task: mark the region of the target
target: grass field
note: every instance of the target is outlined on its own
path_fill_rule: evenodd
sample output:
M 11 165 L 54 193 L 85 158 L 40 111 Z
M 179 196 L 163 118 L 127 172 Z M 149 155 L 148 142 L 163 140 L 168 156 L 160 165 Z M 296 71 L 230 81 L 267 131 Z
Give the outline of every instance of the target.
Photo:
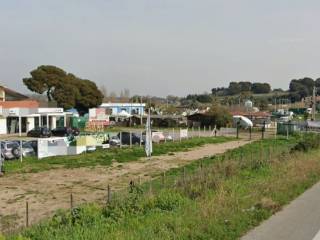
M 103 206 L 91 204 L 76 208 L 69 212 L 62 211 L 56 214 L 54 218 L 24 231 L 19 236 L 8 236 L 8 239 L 236 239 L 280 209 L 320 179 L 319 138 L 311 137 L 303 138 L 292 138 L 288 141 L 284 139 L 259 141 L 228 152 L 220 156 L 202 159 L 189 165 L 182 169 L 171 170 L 158 179 L 140 186 L 132 185 L 128 191 L 113 195 L 110 203 Z
M 105 166 L 110 165 L 113 161 L 122 162 L 135 161 L 145 156 L 144 148 L 138 147 L 134 147 L 132 148 L 114 148 L 106 150 L 99 149 L 95 152 L 72 156 L 65 156 L 51 157 L 39 160 L 34 157 L 24 159 L 22 163 L 18 160 L 14 161 L 6 161 L 5 168 L 6 174 L 17 173 L 26 173 L 43 171 L 58 168 L 73 168 L 84 167 Z M 196 138 L 185 140 L 181 142 L 170 142 L 154 145 L 154 150 L 153 155 L 156 156 L 181 151 L 187 151 L 192 148 L 202 146 L 205 144 L 210 144 L 221 143 L 233 140 L 235 138 L 225 137 L 217 137 L 215 138 L 209 137 L 207 138 Z

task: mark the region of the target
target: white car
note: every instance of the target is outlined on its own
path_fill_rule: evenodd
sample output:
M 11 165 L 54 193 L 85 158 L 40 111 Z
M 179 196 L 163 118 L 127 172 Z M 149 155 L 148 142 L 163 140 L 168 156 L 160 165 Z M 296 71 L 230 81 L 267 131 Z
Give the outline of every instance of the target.
M 164 132 L 156 131 L 152 131 L 152 141 L 156 143 L 164 142 L 165 141 L 165 137 L 163 133 Z
M 233 120 L 234 126 L 237 126 L 238 122 L 240 127 L 246 129 L 251 128 L 253 127 L 253 123 L 252 122 L 249 118 L 239 115 L 235 115 L 234 117 L 233 115 Z

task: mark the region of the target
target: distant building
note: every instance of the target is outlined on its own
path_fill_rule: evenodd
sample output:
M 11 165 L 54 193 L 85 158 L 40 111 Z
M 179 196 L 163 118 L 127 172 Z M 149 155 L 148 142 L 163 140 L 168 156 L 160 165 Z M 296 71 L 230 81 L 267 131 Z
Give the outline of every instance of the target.
M 104 108 L 106 109 L 106 113 L 110 115 L 115 117 L 125 115 L 125 114 L 130 115 L 145 115 L 145 108 L 146 104 L 144 103 L 104 103 L 102 104 L 101 104 L 100 108 Z

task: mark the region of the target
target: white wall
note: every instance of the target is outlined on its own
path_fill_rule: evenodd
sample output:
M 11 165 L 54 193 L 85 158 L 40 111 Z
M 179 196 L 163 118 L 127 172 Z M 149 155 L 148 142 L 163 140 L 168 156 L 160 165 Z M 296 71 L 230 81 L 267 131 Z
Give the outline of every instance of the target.
M 7 133 L 6 118 L 0 118 L 0 134 L 7 134 Z
M 56 122 L 57 118 L 54 116 L 52 116 L 51 119 L 51 129 L 55 129 L 56 127 Z
M 33 117 L 28 117 L 27 120 L 27 132 L 33 129 L 34 127 L 35 129 L 35 118 Z

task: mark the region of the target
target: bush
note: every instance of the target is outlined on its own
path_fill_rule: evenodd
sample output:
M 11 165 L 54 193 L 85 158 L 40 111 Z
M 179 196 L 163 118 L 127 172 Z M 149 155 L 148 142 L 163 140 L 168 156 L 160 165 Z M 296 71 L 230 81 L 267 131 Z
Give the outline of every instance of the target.
M 300 151 L 306 152 L 312 150 L 312 149 L 316 149 L 320 147 L 320 139 L 318 134 L 306 134 L 303 139 L 298 142 L 293 148 L 292 146 L 291 152 Z
M 184 199 L 180 194 L 170 191 L 163 191 L 155 198 L 154 203 L 154 207 L 164 211 L 172 211 L 180 207 L 184 203 Z

